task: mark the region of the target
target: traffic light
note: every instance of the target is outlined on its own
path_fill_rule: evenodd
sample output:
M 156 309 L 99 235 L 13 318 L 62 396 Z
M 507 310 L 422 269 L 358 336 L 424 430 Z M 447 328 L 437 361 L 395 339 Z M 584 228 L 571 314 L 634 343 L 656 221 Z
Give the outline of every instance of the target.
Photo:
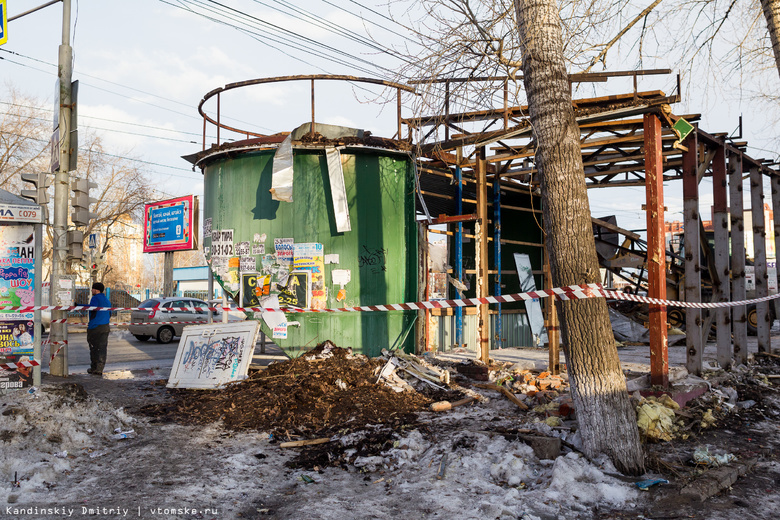
M 33 184 L 34 189 L 22 189 L 20 195 L 40 205 L 45 205 L 49 203 L 49 197 L 47 189 L 51 184 L 51 179 L 47 177 L 43 171 L 39 173 L 22 173 L 21 177 L 23 181 Z
M 68 258 L 75 260 L 81 260 L 83 257 L 83 245 L 84 235 L 82 231 L 78 230 L 70 230 L 67 232 L 68 250 Z
M 89 196 L 89 192 L 91 188 L 98 188 L 97 184 L 86 179 L 73 178 L 71 181 L 71 189 L 73 193 L 71 200 L 72 206 L 71 220 L 75 226 L 87 226 L 90 220 L 98 216 L 89 211 L 89 205 L 99 201 Z

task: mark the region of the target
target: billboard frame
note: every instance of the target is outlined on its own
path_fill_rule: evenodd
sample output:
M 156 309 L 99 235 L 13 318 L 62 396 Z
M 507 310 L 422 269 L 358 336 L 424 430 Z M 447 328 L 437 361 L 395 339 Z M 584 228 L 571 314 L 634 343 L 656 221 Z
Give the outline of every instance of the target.
M 185 196 L 152 203 L 145 204 L 144 211 L 144 235 L 143 253 L 150 253 L 194 250 L 198 249 L 198 238 L 199 204 L 198 197 L 194 195 Z M 181 223 L 182 229 L 181 238 L 152 242 L 152 234 L 156 229 L 152 217 L 155 213 L 167 208 L 183 208 L 180 221 L 174 221 L 173 224 Z

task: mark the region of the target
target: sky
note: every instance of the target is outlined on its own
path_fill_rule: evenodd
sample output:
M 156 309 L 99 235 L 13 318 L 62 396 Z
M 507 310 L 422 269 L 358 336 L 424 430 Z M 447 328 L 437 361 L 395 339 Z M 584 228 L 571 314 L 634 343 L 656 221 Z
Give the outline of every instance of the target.
M 133 158 L 153 178 L 161 198 L 203 193 L 202 176 L 180 157 L 201 150 L 203 125 L 196 107 L 206 93 L 225 84 L 256 78 L 300 74 L 343 74 L 390 79 L 403 61 L 381 50 L 392 45 L 412 45 L 407 28 L 391 19 L 415 18 L 420 14 L 408 9 L 408 2 L 304 0 L 224 0 L 220 2 L 197 0 L 138 0 L 131 2 L 100 0 L 72 0 L 72 44 L 74 55 L 74 80 L 79 80 L 79 128 L 97 132 L 115 155 Z M 0 48 L 0 83 L 52 104 L 56 75 L 57 47 L 61 43 L 62 5 L 58 3 L 8 23 L 9 41 Z M 722 92 L 698 84 L 693 71 L 674 69 L 682 74 L 684 103 L 672 107 L 675 113 L 702 113 L 702 127 L 711 133 L 735 131 L 739 115 L 744 115 L 743 137 L 754 147 L 747 151 L 752 157 L 776 157 L 777 126 L 760 106 L 736 95 L 725 99 Z M 262 133 L 289 131 L 310 119 L 310 95 L 307 81 L 244 88 L 221 96 L 221 119 L 230 125 Z M 381 104 L 382 89 L 353 84 L 320 82 L 316 88 L 317 121 L 369 129 L 376 135 L 391 137 L 395 132 L 395 103 Z M 645 225 L 643 188 L 620 190 L 590 190 L 593 216 L 617 214 L 621 227 L 641 230 Z M 666 189 L 667 220 L 682 219 L 681 185 L 671 182 Z M 9 2 L 9 17 L 45 3 L 41 0 Z M 641 81 L 640 89 L 662 88 L 670 95 L 674 76 L 657 87 L 651 79 Z M 707 220 L 711 189 L 706 179 L 702 185 L 702 213 Z M 643 67 L 675 67 L 661 58 L 645 62 Z M 207 129 L 206 146 L 216 142 L 215 128 Z M 627 91 L 632 85 L 612 82 L 608 88 Z M 213 98 L 205 108 L 212 116 L 216 112 Z M 619 62 L 610 61 L 610 70 L 623 70 Z M 581 98 L 591 94 L 584 89 Z M 406 107 L 403 116 L 412 115 Z

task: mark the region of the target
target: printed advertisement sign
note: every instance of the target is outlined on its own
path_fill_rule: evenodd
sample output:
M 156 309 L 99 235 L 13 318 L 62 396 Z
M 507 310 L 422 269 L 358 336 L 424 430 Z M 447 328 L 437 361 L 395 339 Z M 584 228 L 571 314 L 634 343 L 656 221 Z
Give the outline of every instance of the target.
M 34 243 L 34 225 L 23 224 L 0 226 L 0 306 L 34 306 L 34 258 L 35 254 Z M 0 313 L 0 363 L 13 363 L 27 361 L 33 359 L 34 326 L 33 313 L 10 313 Z M 32 367 L 22 367 L 16 370 L 0 370 L 0 389 L 23 388 L 32 385 Z
M 327 306 L 327 296 L 325 284 L 324 269 L 324 254 L 323 245 L 319 243 L 296 243 L 294 246 L 294 256 L 293 267 L 295 271 L 307 271 L 311 273 L 311 300 L 310 304 L 312 309 L 325 309 Z
M 288 278 L 285 286 L 278 287 L 279 291 L 278 299 L 280 307 L 286 307 L 309 308 L 309 299 L 311 283 L 310 280 L 310 272 L 306 271 L 297 272 L 293 271 Z
M 274 238 L 274 244 L 276 255 L 276 261 L 283 266 L 291 266 L 293 262 L 293 256 L 294 238 Z
M 144 220 L 144 253 L 188 250 L 197 249 L 197 242 L 198 198 L 192 195 L 152 203 L 145 205 Z

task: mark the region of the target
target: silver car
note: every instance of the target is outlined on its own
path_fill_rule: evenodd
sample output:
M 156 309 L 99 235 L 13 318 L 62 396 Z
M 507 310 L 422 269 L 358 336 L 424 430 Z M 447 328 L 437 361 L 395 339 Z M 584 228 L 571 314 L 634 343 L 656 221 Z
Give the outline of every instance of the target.
M 139 309 L 131 312 L 131 323 L 127 328 L 139 341 L 146 341 L 153 337 L 160 343 L 166 344 L 171 342 L 175 337 L 182 335 L 183 328 L 189 324 L 208 323 L 208 303 L 198 299 L 182 297 L 173 297 L 169 298 L 155 298 L 147 300 L 140 304 Z M 222 322 L 222 311 L 213 311 L 213 322 Z M 228 322 L 243 321 L 239 317 L 228 315 Z

